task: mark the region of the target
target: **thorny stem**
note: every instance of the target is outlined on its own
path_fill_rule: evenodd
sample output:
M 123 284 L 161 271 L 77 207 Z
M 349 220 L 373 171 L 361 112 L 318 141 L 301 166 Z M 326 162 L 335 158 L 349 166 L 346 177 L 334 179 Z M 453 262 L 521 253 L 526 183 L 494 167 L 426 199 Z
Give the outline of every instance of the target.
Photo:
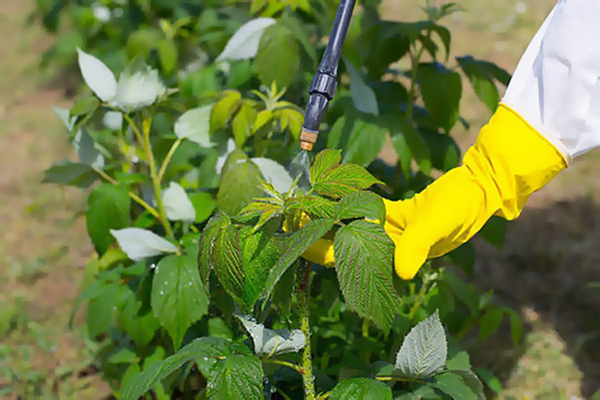
M 300 262 L 300 266 L 304 266 L 304 271 L 300 270 L 301 273 L 304 272 L 297 291 L 298 313 L 300 321 L 300 328 L 306 339 L 304 348 L 302 349 L 301 360 L 302 378 L 305 396 L 305 400 L 315 400 L 316 397 L 312 367 L 311 340 L 311 331 L 309 321 L 309 300 L 311 281 L 310 277 L 311 267 L 311 263 Z
M 174 235 L 169 221 L 166 215 L 162 198 L 161 187 L 156 168 L 156 163 L 152 152 L 150 140 L 150 131 L 152 120 L 151 116 L 142 118 L 142 126 L 143 136 L 139 129 L 128 114 L 124 114 L 124 117 L 132 128 L 138 139 L 143 146 L 149 164 L 153 188 L 156 199 L 160 220 L 168 237 L 173 239 Z
M 143 207 L 149 212 L 156 218 L 160 220 L 160 216 L 156 210 L 136 194 L 131 192 L 128 192 L 129 197 L 131 198 Z M 104 170 L 96 169 L 94 170 L 103 178 L 109 182 L 115 185 L 121 185 L 121 183 L 110 176 L 103 171 Z
M 165 158 L 161 166 L 160 170 L 158 174 L 158 181 L 161 182 L 167 167 L 173 155 L 182 142 L 182 139 L 178 138 L 173 144 L 170 149 Z

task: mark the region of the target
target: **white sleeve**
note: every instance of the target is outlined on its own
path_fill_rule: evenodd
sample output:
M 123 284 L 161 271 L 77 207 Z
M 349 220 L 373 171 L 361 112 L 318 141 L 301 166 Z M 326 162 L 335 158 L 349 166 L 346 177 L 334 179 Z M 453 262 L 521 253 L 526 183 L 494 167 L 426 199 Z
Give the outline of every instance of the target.
M 528 46 L 519 63 L 508 86 L 502 102 L 518 113 L 540 133 L 546 137 L 569 160 L 578 156 L 600 145 L 600 0 L 559 0 L 550 13 Z

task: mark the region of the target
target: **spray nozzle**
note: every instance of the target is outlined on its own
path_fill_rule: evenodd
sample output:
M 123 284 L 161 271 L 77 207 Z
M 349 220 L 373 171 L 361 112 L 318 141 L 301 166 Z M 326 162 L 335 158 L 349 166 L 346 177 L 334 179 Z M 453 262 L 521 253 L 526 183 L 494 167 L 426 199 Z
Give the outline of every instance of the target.
M 318 137 L 318 133 L 321 122 L 327 110 L 329 102 L 333 97 L 337 86 L 336 78 L 338 66 L 342 49 L 356 0 L 341 0 L 338 9 L 331 35 L 321 62 L 309 88 L 309 97 L 305 112 L 305 116 L 300 137 L 300 146 L 303 150 L 311 151 Z

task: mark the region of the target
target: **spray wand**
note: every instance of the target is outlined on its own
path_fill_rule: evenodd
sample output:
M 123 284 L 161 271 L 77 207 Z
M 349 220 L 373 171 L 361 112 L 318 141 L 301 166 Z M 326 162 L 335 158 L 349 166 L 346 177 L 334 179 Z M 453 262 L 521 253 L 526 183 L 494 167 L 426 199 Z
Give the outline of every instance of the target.
M 313 146 L 318 137 L 320 124 L 328 108 L 329 103 L 333 98 L 337 85 L 336 81 L 338 66 L 343 46 L 355 4 L 356 0 L 340 0 L 340 2 L 334 24 L 326 49 L 316 73 L 313 78 L 309 90 L 309 97 L 305 112 L 304 123 L 302 127 L 300 138 L 300 148 L 306 151 L 312 151 Z

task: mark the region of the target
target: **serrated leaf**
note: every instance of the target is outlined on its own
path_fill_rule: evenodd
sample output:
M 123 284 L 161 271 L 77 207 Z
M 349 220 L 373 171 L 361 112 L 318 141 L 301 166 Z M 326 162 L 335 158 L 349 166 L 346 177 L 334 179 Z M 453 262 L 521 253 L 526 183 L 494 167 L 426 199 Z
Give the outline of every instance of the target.
M 391 129 L 393 137 L 401 135 L 408 146 L 412 155 L 423 173 L 427 175 L 431 173 L 432 164 L 431 159 L 431 152 L 425 140 L 420 132 L 413 126 L 412 122 L 403 115 L 400 115 L 393 119 Z
M 228 215 L 224 213 L 217 213 L 208 221 L 202 232 L 200 239 L 198 260 L 200 276 L 205 289 L 208 290 L 209 278 L 210 273 L 213 267 L 213 261 L 211 258 L 216 238 L 222 229 L 231 224 L 231 221 Z
M 252 126 L 257 116 L 257 113 L 254 108 L 250 105 L 246 103 L 242 102 L 240 106 L 231 123 L 233 132 L 237 147 L 241 148 L 246 140 L 252 133 Z
M 124 329 L 131 338 L 137 345 L 146 346 L 153 338 L 157 329 L 160 327 L 160 323 L 150 310 L 142 313 L 143 305 L 142 301 L 138 300 L 134 291 L 129 288 L 126 288 L 121 298 L 119 310 L 121 323 Z
M 254 352 L 260 357 L 270 357 L 276 355 L 300 351 L 305 345 L 306 339 L 301 330 L 295 329 L 291 331 L 285 330 L 271 330 L 244 317 L 238 317 L 252 338 L 254 345 Z
M 243 260 L 239 233 L 235 226 L 231 224 L 230 219 L 225 219 L 220 224 L 218 229 L 212 238 L 213 242 L 210 254 L 209 263 L 210 268 L 215 274 L 226 291 L 233 297 L 238 300 L 243 299 L 243 290 L 245 275 L 243 268 Z
M 484 103 L 489 110 L 493 112 L 498 105 L 500 99 L 498 90 L 485 65 L 472 57 L 473 56 L 465 56 L 463 57 L 456 57 L 460 67 L 469 80 L 469 82 L 478 98 Z
M 381 197 L 372 192 L 366 191 L 357 191 L 342 198 L 337 205 L 335 213 L 335 218 L 338 220 L 360 218 L 366 218 L 379 221 L 382 223 L 385 221 L 385 206 Z
M 95 146 L 93 138 L 89 134 L 85 128 L 79 129 L 74 138 L 73 144 L 80 160 L 82 162 L 96 169 L 103 170 L 105 163 L 104 157 Z
M 415 326 L 411 330 L 405 338 L 396 358 L 395 367 L 399 373 L 406 377 L 423 378 L 427 378 L 435 375 L 443 370 L 445 366 L 447 357 L 447 347 L 446 334 L 439 318 L 439 312 L 437 309 L 432 315 Z
M 232 355 L 214 364 L 211 368 L 207 386 L 207 393 L 208 397 L 220 399 L 261 399 L 263 388 L 263 373 L 261 360 L 254 356 L 236 355 Z
M 506 232 L 508 227 L 508 221 L 505 219 L 498 216 L 492 216 L 485 224 L 479 232 L 479 235 L 487 242 L 498 249 L 500 249 L 503 247 L 506 236 Z
M 352 378 L 344 380 L 336 385 L 332 391 L 329 398 L 332 400 L 392 400 L 392 393 L 391 388 L 384 383 L 371 378 Z
M 307 54 L 315 65 L 318 61 L 317 58 L 317 54 L 314 46 L 309 37 L 305 31 L 305 28 L 296 17 L 288 14 L 284 14 L 280 19 L 280 23 L 284 24 L 288 28 L 292 34 L 300 43 L 303 47 Z
M 355 108 L 359 111 L 377 116 L 379 112 L 377 99 L 373 89 L 366 85 L 359 73 L 351 62 L 345 59 L 345 66 L 350 78 L 350 91 Z
M 479 400 L 485 398 L 483 385 L 481 381 L 476 374 L 469 370 L 454 370 L 450 372 L 460 376 L 467 387 L 476 395 Z
M 266 124 L 273 118 L 273 111 L 271 110 L 261 110 L 257 115 L 255 120 L 253 124 L 252 133 L 255 133 Z
M 229 344 L 226 340 L 214 337 L 205 337 L 196 339 L 181 349 L 173 355 L 160 362 L 153 364 L 125 386 L 121 394 L 124 400 L 135 400 L 141 397 L 147 392 L 157 383 L 169 376 L 187 362 L 192 361 L 197 359 L 221 357 L 229 354 L 228 350 Z
M 246 234 L 242 245 L 243 267 L 245 279 L 243 285 L 243 300 L 247 309 L 251 310 L 260 297 L 264 290 L 266 280 L 271 269 L 279 259 L 281 253 L 276 243 L 272 238 L 268 228 L 257 232 L 254 230 Z
M 95 57 L 82 51 L 81 49 L 77 48 L 79 67 L 85 82 L 90 88 L 102 101 L 106 102 L 112 99 L 117 94 L 117 82 L 115 76 L 110 70 L 102 61 Z
M 336 150 L 327 149 L 318 153 L 313 163 L 310 168 L 310 183 L 314 186 L 315 182 L 319 182 L 325 174 L 340 163 L 341 159 L 341 150 Z
M 262 35 L 254 63 L 261 81 L 265 85 L 270 85 L 276 81 L 277 87 L 283 88 L 289 86 L 300 66 L 300 51 L 297 43 L 290 31 L 285 25 L 278 24 L 274 24 L 267 27 Z
M 168 219 L 175 221 L 184 221 L 193 222 L 196 218 L 196 212 L 194 207 L 183 187 L 175 182 L 170 182 L 169 187 L 162 193 L 162 199 L 166 214 Z
M 260 196 L 261 192 L 260 186 L 261 182 L 261 173 L 258 167 L 252 161 L 248 160 L 235 163 L 223 171 L 221 182 L 217 196 L 217 204 L 219 209 L 231 215 L 236 215 L 253 200 Z
M 346 303 L 362 317 L 371 320 L 384 331 L 388 332 L 396 314 L 400 307 L 400 301 L 393 285 L 392 265 L 393 243 L 380 225 L 361 220 L 357 220 L 339 229 L 335 236 L 334 243 L 334 251 L 336 263 L 336 270 L 341 289 Z
M 266 181 L 273 185 L 276 190 L 280 193 L 285 193 L 289 191 L 293 183 L 293 179 L 285 167 L 280 164 L 276 161 L 268 158 L 261 158 L 252 158 L 251 161 L 256 164 Z
M 339 148 L 343 150 L 342 162 L 355 164 L 366 167 L 376 160 L 382 149 L 386 140 L 387 131 L 382 127 L 374 123 L 351 117 L 343 116 L 336 121 L 328 135 L 328 141 L 327 146 L 331 148 Z
M 214 146 L 210 136 L 210 118 L 213 107 L 213 104 L 208 105 L 192 109 L 187 111 L 178 118 L 174 126 L 174 131 L 177 136 L 182 139 L 187 139 L 196 143 L 203 147 L 210 147 Z
M 135 261 L 139 261 L 145 258 L 155 256 L 164 253 L 174 253 L 179 250 L 175 245 L 159 236 L 151 231 L 139 228 L 126 228 L 118 230 L 111 229 L 110 232 L 117 240 L 121 248 L 127 255 L 131 259 Z
M 301 210 L 307 213 L 311 218 L 335 218 L 335 212 L 337 204 L 336 202 L 319 196 L 311 195 L 301 197 L 291 198 L 286 201 L 286 209 L 291 210 Z
M 187 256 L 168 256 L 161 259 L 156 267 L 152 285 L 151 304 L 154 315 L 168 332 L 173 342 L 174 348 L 179 348 L 186 332 L 189 327 L 207 313 L 209 300 L 207 294 L 203 291 L 195 258 Z
M 130 222 L 130 206 L 131 202 L 128 193 L 127 188 L 121 185 L 114 185 L 104 183 L 94 188 L 88 197 L 88 209 L 86 213 L 86 226 L 91 240 L 98 255 L 101 256 L 106 252 L 115 239 L 110 232 L 111 229 L 121 229 L 127 227 Z
M 216 59 L 217 62 L 249 59 L 254 57 L 257 54 L 262 35 L 269 26 L 276 23 L 276 20 L 271 18 L 257 18 L 247 22 L 240 27 L 228 41 L 223 51 Z
M 196 217 L 194 223 L 201 223 L 208 219 L 215 209 L 216 205 L 214 199 L 212 195 L 206 192 L 199 192 L 195 193 L 192 193 L 188 196 L 195 210 Z
M 374 177 L 363 167 L 353 164 L 343 164 L 329 170 L 323 175 L 321 175 L 319 180 L 314 180 L 313 189 L 321 195 L 336 198 L 340 198 L 349 194 L 355 191 L 366 189 L 376 184 L 384 184 Z
M 93 96 L 86 96 L 77 100 L 69 112 L 69 116 L 72 118 L 90 114 L 96 111 L 100 104 L 97 98 Z
M 466 385 L 462 377 L 451 372 L 447 372 L 433 378 L 436 380 L 431 385 L 440 390 L 451 397 L 452 399 L 463 400 L 477 400 L 477 395 L 472 391 L 470 387 Z
M 273 289 L 278 281 L 285 272 L 316 240 L 320 238 L 334 226 L 334 220 L 330 219 L 319 219 L 321 220 L 311 221 L 295 232 L 285 241 L 285 246 L 281 251 L 281 255 L 276 263 L 271 270 L 265 284 L 265 298 L 269 297 Z

